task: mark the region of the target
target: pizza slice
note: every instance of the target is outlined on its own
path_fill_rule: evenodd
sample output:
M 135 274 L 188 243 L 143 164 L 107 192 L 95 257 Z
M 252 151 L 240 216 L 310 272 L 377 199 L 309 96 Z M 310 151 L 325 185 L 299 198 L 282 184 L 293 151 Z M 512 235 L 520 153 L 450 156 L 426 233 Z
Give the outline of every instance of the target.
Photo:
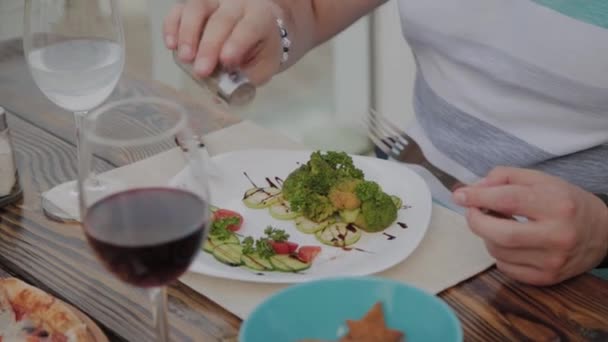
M 0 342 L 16 341 L 39 342 L 76 342 L 93 341 L 85 325 L 67 305 L 41 290 L 31 286 L 15 278 L 0 279 L 0 316 L 0 320 L 4 319 L 6 326 L 4 330 L 0 324 Z
M 7 296 L 3 288 L 0 286 L 0 337 L 3 332 L 7 331 L 11 326 L 15 325 L 16 321 L 15 313 Z

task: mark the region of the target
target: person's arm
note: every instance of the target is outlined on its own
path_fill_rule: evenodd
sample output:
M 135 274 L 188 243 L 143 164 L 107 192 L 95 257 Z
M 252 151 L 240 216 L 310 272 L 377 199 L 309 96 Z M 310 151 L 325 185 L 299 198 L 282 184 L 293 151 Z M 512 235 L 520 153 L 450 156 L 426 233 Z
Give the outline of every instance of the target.
M 605 258 L 603 260 L 596 268 L 607 268 L 608 270 L 608 251 L 607 249 Z M 595 194 L 606 206 L 608 209 L 608 194 Z
M 289 30 L 289 33 L 292 38 L 293 48 L 290 52 L 292 56 L 289 65 L 293 64 L 310 50 L 328 40 L 352 24 L 357 20 L 370 12 L 388 0 L 348 0 L 344 1 L 326 0 L 274 0 L 282 10 L 282 14 Z
M 177 3 L 165 18 L 164 37 L 167 47 L 172 50 L 177 50 L 179 58 L 186 63 L 193 63 L 194 72 L 200 77 L 208 77 L 219 65 L 228 69 L 239 68 L 256 84 L 262 84 L 268 81 L 279 71 L 285 69 L 298 60 L 311 49 L 330 38 L 387 0 L 197 0 L 189 0 L 184 3 Z M 282 20 L 287 32 L 281 32 L 278 19 Z

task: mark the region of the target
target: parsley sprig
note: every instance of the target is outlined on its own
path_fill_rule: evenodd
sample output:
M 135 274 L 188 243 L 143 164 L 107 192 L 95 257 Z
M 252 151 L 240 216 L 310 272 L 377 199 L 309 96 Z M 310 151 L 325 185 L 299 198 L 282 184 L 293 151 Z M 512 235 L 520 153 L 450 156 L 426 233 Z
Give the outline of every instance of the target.
M 290 236 L 290 235 L 285 232 L 284 230 L 278 229 L 271 226 L 268 226 L 264 231 L 265 235 L 270 239 L 276 242 L 283 242 L 288 240 Z
M 242 243 L 242 253 L 246 255 L 256 254 L 263 258 L 270 258 L 276 254 L 272 246 L 271 242 L 284 242 L 289 239 L 289 235 L 283 230 L 268 226 L 264 231 L 265 237 L 262 237 L 256 240 L 253 237 L 249 236 L 243 239 Z
M 238 225 L 240 221 L 239 217 L 234 216 L 232 217 L 228 217 L 212 221 L 210 232 L 209 234 L 215 238 L 221 241 L 229 239 L 233 234 L 228 228 L 229 226 L 234 225 Z

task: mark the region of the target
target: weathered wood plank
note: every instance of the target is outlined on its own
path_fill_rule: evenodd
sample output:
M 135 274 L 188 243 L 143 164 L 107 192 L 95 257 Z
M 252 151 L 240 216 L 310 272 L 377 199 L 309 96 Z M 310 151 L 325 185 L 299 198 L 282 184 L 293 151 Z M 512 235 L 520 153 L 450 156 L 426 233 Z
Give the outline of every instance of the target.
M 444 292 L 442 296 L 456 311 L 463 324 L 467 340 L 476 341 L 599 341 L 608 341 L 608 283 L 590 275 L 581 276 L 556 286 L 543 288 L 523 285 L 508 279 L 495 269 Z

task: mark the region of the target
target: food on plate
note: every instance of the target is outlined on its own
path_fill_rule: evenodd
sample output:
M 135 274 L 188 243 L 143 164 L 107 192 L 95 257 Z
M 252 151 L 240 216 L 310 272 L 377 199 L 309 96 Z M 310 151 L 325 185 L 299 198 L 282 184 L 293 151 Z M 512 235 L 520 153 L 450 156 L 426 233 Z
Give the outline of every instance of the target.
M 284 198 L 289 201 L 293 209 L 300 212 L 309 219 L 316 222 L 321 222 L 336 213 L 338 209 L 328 196 L 333 187 L 342 184 L 347 184 L 359 180 L 363 180 L 364 176 L 363 172 L 359 169 L 355 167 L 351 157 L 345 153 L 335 152 L 322 153 L 318 151 L 312 153 L 309 161 L 301 166 L 290 174 L 285 181 L 282 189 Z
M 348 224 L 343 222 L 339 222 L 330 225 L 326 228 L 315 233 L 316 239 L 324 244 L 332 246 L 342 247 L 346 247 L 355 244 L 361 237 L 361 231 L 351 224 Z
M 28 341 L 32 342 L 53 341 L 63 341 L 67 342 L 78 341 L 94 341 L 88 330 L 86 325 L 67 305 L 48 294 L 15 278 L 0 279 L 0 341 Z
M 238 213 L 234 211 L 226 209 L 218 209 L 213 212 L 212 220 L 217 221 L 227 219 L 229 219 L 223 222 L 227 224 L 226 228 L 233 232 L 239 231 L 243 223 L 243 216 Z
M 381 232 L 392 225 L 396 220 L 403 201 L 399 197 L 390 195 L 384 192 L 378 183 L 366 180 L 362 171 L 355 166 L 351 156 L 342 152 L 329 152 L 323 153 L 318 151 L 312 153 L 309 161 L 290 173 L 280 188 L 269 181 L 270 187 L 262 188 L 255 186 L 245 192 L 244 201 L 248 207 L 258 209 L 268 207 L 270 215 L 279 220 L 295 220 L 296 229 L 305 234 L 314 234 L 319 241 L 327 245 L 344 248 L 356 243 L 361 237 L 361 230 L 371 233 Z
M 279 201 L 281 193 L 281 190 L 273 186 L 263 188 L 255 187 L 246 191 L 243 197 L 243 203 L 248 207 L 254 209 L 260 209 L 269 207 Z
M 382 304 L 378 301 L 371 309 L 361 320 L 347 320 L 346 323 L 348 327 L 348 333 L 343 336 L 338 342 L 400 342 L 405 341 L 403 332 L 389 328 L 386 324 L 383 312 Z M 319 340 L 301 340 L 298 342 L 323 342 Z
M 300 216 L 300 213 L 292 209 L 290 203 L 280 196 L 275 204 L 274 204 L 269 207 L 269 211 L 270 215 L 277 219 L 282 220 L 291 220 L 296 218 Z
M 235 232 L 241 229 L 243 222 L 243 217 L 236 212 L 224 209 L 215 209 L 208 238 L 203 245 L 203 250 L 213 255 L 215 259 L 227 265 L 235 267 L 242 266 L 255 271 L 300 272 L 310 268 L 315 258 L 321 251 L 321 247 L 315 246 L 300 246 L 296 243 L 289 240 L 289 235 L 283 230 L 269 226 L 264 231 L 264 236 L 256 239 L 250 235 L 241 239 Z
M 378 184 L 374 182 L 364 181 L 357 185 L 356 192 L 357 196 L 362 202 L 359 212 L 355 220 L 355 224 L 360 228 L 369 232 L 378 232 L 383 230 L 392 224 L 397 218 L 397 213 L 398 209 L 390 195 L 384 193 Z

